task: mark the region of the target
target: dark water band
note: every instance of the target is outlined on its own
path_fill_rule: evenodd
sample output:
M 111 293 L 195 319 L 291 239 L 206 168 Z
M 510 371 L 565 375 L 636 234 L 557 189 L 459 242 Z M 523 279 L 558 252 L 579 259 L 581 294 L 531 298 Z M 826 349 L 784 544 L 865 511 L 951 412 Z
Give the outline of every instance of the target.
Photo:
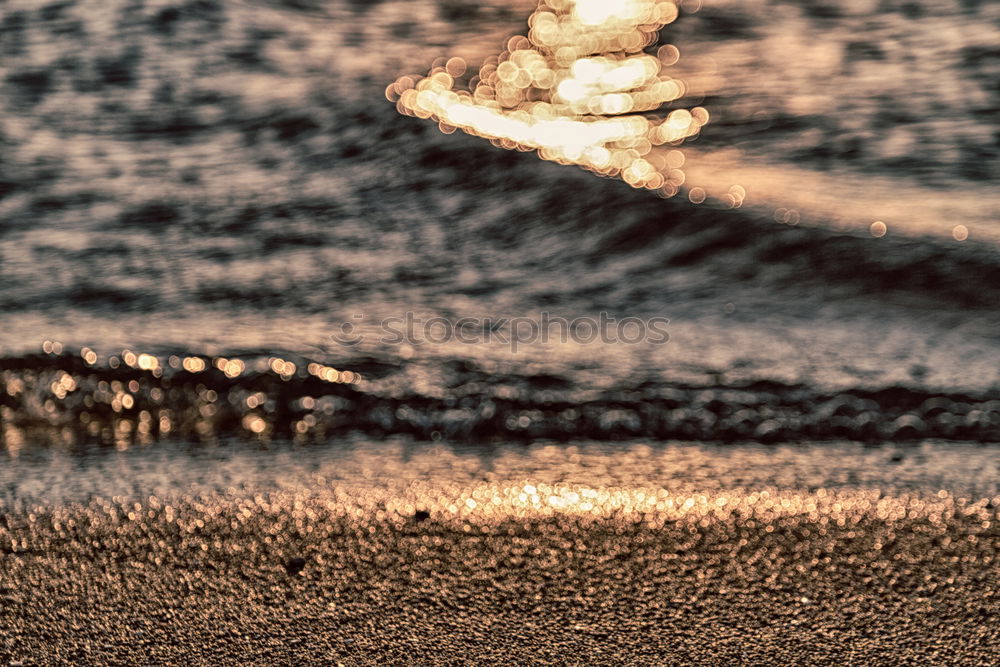
M 649 381 L 619 384 L 602 390 L 581 386 L 554 374 L 491 374 L 467 361 L 442 362 L 436 368 L 434 386 L 415 387 L 410 368 L 372 359 L 355 360 L 340 371 L 294 356 L 287 367 L 245 371 L 232 377 L 205 358 L 205 370 L 194 372 L 180 368 L 91 367 L 79 356 L 37 355 L 0 360 L 0 433 L 8 451 L 34 444 L 108 443 L 121 446 L 180 438 L 196 442 L 223 438 L 319 440 L 348 433 L 481 442 L 585 439 L 607 441 L 627 439 L 779 442 L 842 439 L 872 442 L 932 439 L 1000 442 L 1000 395 L 943 393 L 917 387 L 888 386 L 832 392 L 809 386 L 760 381 L 742 385 L 708 384 L 701 386 Z M 246 369 L 265 365 L 249 358 Z

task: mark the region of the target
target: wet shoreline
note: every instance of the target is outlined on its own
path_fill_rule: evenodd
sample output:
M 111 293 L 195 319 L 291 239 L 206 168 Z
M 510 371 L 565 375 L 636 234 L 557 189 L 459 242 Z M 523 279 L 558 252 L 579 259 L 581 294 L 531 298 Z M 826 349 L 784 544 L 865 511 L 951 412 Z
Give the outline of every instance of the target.
M 167 360 L 131 352 L 96 366 L 80 355 L 36 355 L 0 361 L 5 390 L 0 396 L 0 431 L 8 451 L 30 444 L 148 444 L 160 439 L 210 442 L 233 437 L 251 440 L 289 439 L 318 443 L 344 434 L 395 435 L 471 442 L 609 440 L 636 439 L 774 443 L 844 439 L 874 443 L 931 439 L 1000 442 L 1000 395 L 987 392 L 940 392 L 907 385 L 830 391 L 804 385 L 759 381 L 733 385 L 620 380 L 602 388 L 576 384 L 570 378 L 552 373 L 492 373 L 468 359 L 435 363 L 436 383 L 407 363 L 359 359 L 336 368 L 301 357 L 171 357 Z

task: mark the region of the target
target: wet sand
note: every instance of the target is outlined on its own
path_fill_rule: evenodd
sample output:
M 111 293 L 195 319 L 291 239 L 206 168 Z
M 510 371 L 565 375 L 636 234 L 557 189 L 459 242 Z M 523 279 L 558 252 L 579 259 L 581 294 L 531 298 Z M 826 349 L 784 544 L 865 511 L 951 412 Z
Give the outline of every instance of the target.
M 827 443 L 820 446 L 599 445 L 490 448 L 431 447 L 397 441 L 332 447 L 192 448 L 189 452 L 101 451 L 86 457 L 47 451 L 13 461 L 4 475 L 0 525 L 0 651 L 5 659 L 30 664 L 356 664 L 548 663 L 561 664 L 997 664 L 1000 652 L 996 465 L 985 447 L 948 445 L 872 448 Z

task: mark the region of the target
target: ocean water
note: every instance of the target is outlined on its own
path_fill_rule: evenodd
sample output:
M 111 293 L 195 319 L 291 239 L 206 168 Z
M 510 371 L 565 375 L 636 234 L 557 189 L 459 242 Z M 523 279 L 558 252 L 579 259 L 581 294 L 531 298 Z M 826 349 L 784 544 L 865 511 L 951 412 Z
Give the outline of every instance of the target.
M 1000 439 L 1000 225 L 1000 38 L 1000 5 L 990 2 L 863 0 L 837 2 L 688 0 L 658 38 L 681 53 L 670 73 L 687 84 L 678 107 L 704 106 L 711 119 L 697 138 L 680 146 L 687 180 L 675 198 L 663 199 L 625 184 L 399 115 L 383 92 L 400 74 L 424 75 L 437 59 L 460 56 L 472 65 L 500 52 L 511 35 L 524 34 L 532 2 L 323 1 L 39 2 L 4 0 L 0 2 L 0 332 L 3 443 L 13 453 L 32 443 L 95 440 L 126 446 L 159 438 L 282 437 L 323 439 L 345 431 L 465 440 L 608 439 L 782 440 Z M 666 318 L 670 342 L 487 341 L 387 341 L 381 322 L 409 314 L 418 319 L 593 318 Z M 747 193 L 739 209 L 722 201 L 734 185 Z M 345 322 L 360 343 L 341 344 Z M 694 187 L 708 193 L 704 204 L 691 202 Z

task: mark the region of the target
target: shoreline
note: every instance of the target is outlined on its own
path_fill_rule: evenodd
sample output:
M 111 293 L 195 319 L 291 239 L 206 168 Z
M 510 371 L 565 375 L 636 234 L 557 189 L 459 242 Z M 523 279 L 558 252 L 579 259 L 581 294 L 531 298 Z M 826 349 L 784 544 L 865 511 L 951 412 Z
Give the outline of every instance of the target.
M 916 382 L 833 390 L 797 383 L 763 380 L 726 383 L 721 373 L 702 385 L 671 381 L 660 374 L 618 378 L 605 374 L 593 383 L 585 371 L 566 369 L 562 372 L 527 365 L 499 369 L 487 363 L 455 358 L 428 365 L 388 357 L 347 360 L 337 369 L 298 355 L 221 357 L 136 354 L 128 351 L 97 366 L 97 354 L 85 347 L 81 356 L 69 354 L 30 355 L 19 359 L 0 359 L 0 379 L 8 390 L 0 396 L 0 444 L 12 454 L 35 444 L 68 447 L 102 444 L 125 448 L 165 441 L 215 442 L 231 438 L 255 442 L 289 439 L 315 443 L 362 434 L 376 438 L 404 436 L 420 440 L 468 442 L 627 440 L 783 443 L 846 439 L 869 443 L 935 440 L 1000 442 L 1000 394 L 994 389 L 979 391 L 935 391 Z

